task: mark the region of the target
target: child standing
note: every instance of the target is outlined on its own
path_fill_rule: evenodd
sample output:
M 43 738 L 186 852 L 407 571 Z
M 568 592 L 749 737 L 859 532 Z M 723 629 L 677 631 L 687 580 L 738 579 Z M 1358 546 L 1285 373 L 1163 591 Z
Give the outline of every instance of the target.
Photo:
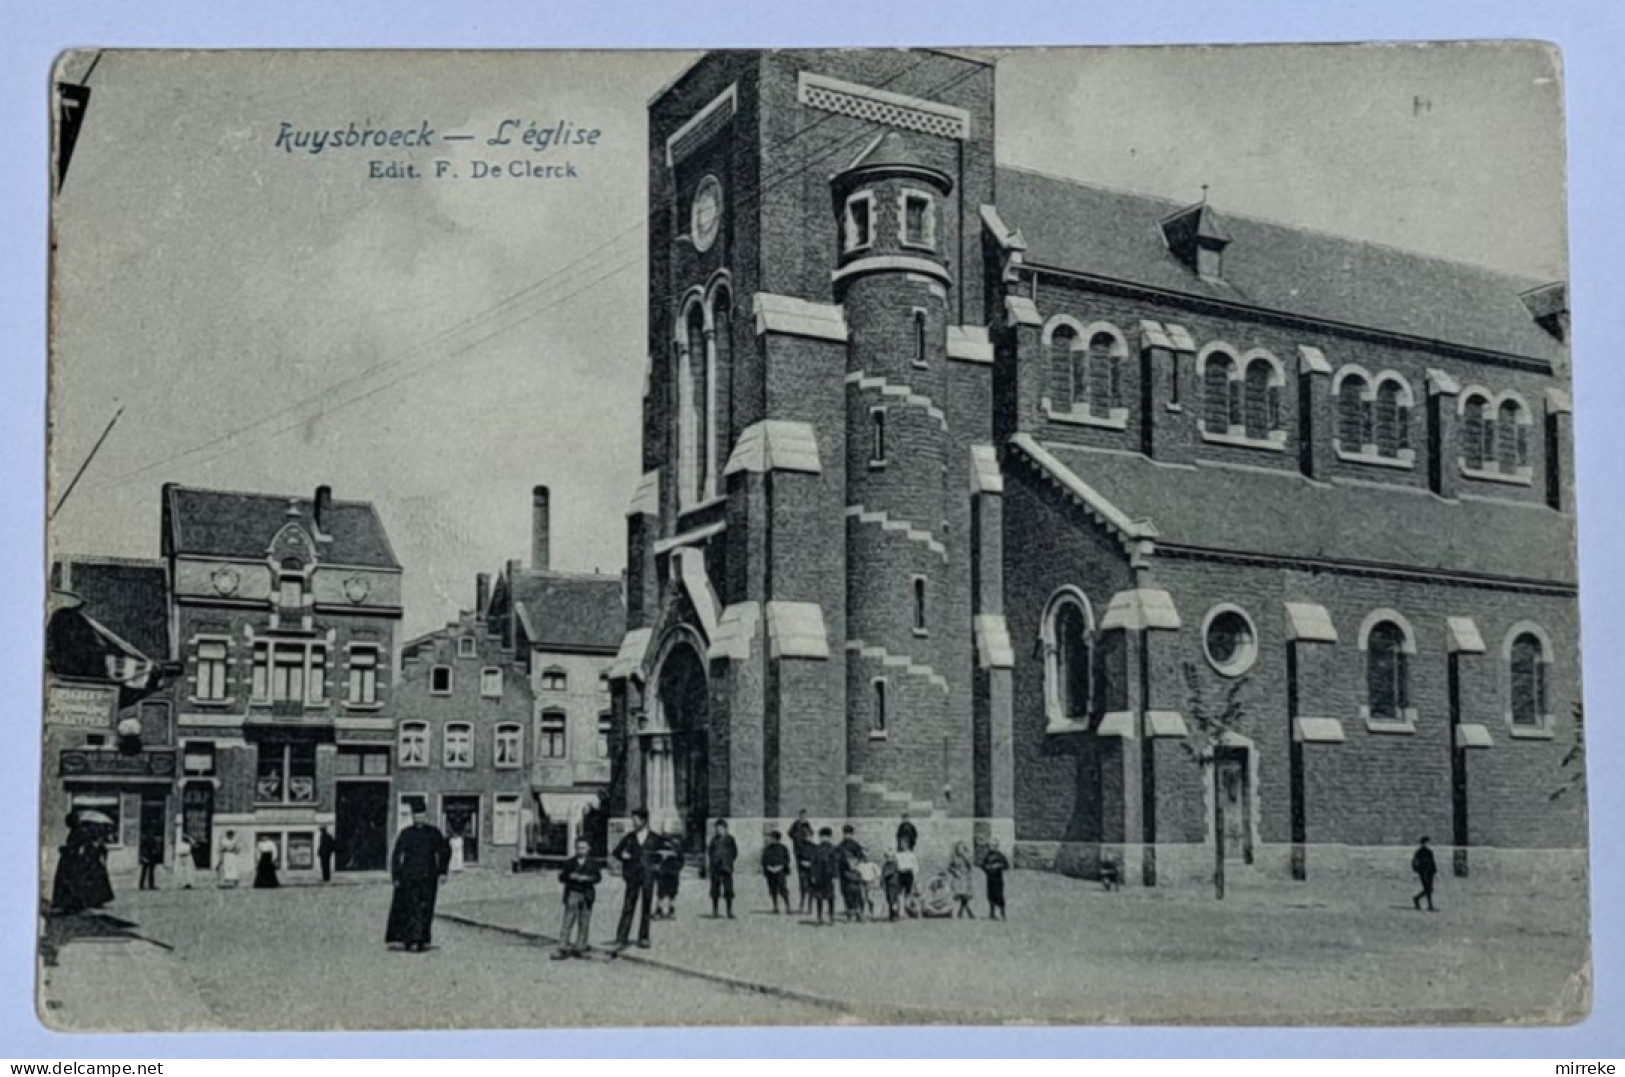
M 560 872 L 559 877 L 563 887 L 563 917 L 560 938 L 560 948 L 552 956 L 554 960 L 583 957 L 590 948 L 589 933 L 596 886 L 601 879 L 601 870 L 591 859 L 589 842 L 584 838 L 577 838 L 575 855 Z
M 843 829 L 843 839 L 838 849 L 840 864 L 840 883 L 847 922 L 862 921 L 864 913 L 865 891 L 862 867 L 866 859 L 865 851 L 855 837 L 855 827 L 851 824 L 846 824 Z
M 881 871 L 881 879 L 888 910 L 888 920 L 893 921 L 899 920 L 901 888 L 897 858 L 895 854 L 889 852 L 884 855 Z
M 824 913 L 828 911 L 829 923 L 834 924 L 834 886 L 840 871 L 839 854 L 832 842 L 832 830 L 825 826 L 818 831 L 818 843 L 813 849 L 810 862 L 811 892 L 815 921 L 821 925 L 824 921 Z
M 973 893 L 973 865 L 967 846 L 962 842 L 958 842 L 954 847 L 948 870 L 951 892 L 956 903 L 955 918 L 975 918 L 970 905 Z
M 670 835 L 661 839 L 657 854 L 659 858 L 657 873 L 657 899 L 654 919 L 670 920 L 675 918 L 675 903 L 679 890 L 680 878 L 684 864 L 682 852 L 678 840 Z
M 770 840 L 763 850 L 761 857 L 762 870 L 766 878 L 774 914 L 780 913 L 779 902 L 783 900 L 785 913 L 792 912 L 787 884 L 790 862 L 789 849 L 782 843 L 780 831 L 775 830 L 770 833 Z
M 989 843 L 981 865 L 986 877 L 986 893 L 989 910 L 989 919 L 1007 920 L 1005 908 L 1004 883 L 1004 874 L 1010 867 L 1009 860 L 1001 850 L 997 838 L 992 838 Z

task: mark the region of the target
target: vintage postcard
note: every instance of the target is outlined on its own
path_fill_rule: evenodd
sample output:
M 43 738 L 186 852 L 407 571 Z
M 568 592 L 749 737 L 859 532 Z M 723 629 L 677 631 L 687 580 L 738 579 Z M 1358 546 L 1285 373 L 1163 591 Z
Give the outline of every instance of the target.
M 39 1010 L 66 1030 L 481 1028 L 842 1023 L 1566 1024 L 1590 1012 L 1591 986 L 1560 57 L 1538 43 L 1134 49 L 485 53 L 70 51 L 54 71 L 49 597 L 42 745 Z

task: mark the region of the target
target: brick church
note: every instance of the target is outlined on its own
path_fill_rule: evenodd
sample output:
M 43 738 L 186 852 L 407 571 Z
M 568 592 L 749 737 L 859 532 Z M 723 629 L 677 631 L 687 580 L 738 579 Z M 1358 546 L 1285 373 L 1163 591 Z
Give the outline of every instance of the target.
M 649 336 L 640 482 L 628 510 L 628 629 L 610 675 L 615 708 L 613 814 L 646 806 L 656 827 L 700 844 L 710 819 L 727 816 L 747 851 L 799 810 L 888 846 L 900 812 L 912 813 L 929 855 L 955 840 L 999 838 L 1021 864 L 1093 876 L 1109 861 L 1147 885 L 1211 871 L 1217 831 L 1228 859 L 1285 875 L 1365 854 L 1390 860 L 1424 833 L 1464 873 L 1472 849 L 1581 850 L 1586 841 L 1583 793 L 1572 786 L 1581 728 L 1565 287 L 1242 216 L 1206 202 L 1182 205 L 996 164 L 993 67 L 951 52 L 717 52 L 695 64 L 650 103 Z

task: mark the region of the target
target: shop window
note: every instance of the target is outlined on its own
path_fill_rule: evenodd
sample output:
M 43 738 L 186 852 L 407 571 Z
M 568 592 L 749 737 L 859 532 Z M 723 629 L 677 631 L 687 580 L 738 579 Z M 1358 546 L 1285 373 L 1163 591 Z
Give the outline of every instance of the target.
M 298 832 L 287 834 L 286 853 L 283 863 L 288 870 L 309 870 L 315 867 L 315 836 L 310 832 Z
M 520 822 L 520 796 L 509 794 L 496 794 L 493 799 L 492 832 L 492 844 L 497 845 L 518 845 Z
M 316 744 L 308 742 L 262 743 L 258 745 L 255 797 L 257 803 L 310 804 L 316 801 Z

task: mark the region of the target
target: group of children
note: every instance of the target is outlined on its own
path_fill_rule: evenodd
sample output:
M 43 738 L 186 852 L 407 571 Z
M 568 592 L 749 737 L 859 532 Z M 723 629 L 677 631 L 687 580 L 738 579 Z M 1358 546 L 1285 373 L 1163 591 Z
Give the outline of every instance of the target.
M 984 871 L 989 919 L 1005 919 L 1004 875 L 1012 865 L 994 838 L 975 863 L 965 842 L 956 843 L 946 872 L 920 887 L 916 829 L 904 812 L 894 851 L 886 851 L 878 864 L 868 856 L 851 823 L 843 826 L 839 845 L 830 826 L 814 831 L 803 810 L 791 827 L 787 846 L 782 831 L 771 831 L 760 861 L 774 913 L 812 913 L 817 925 L 836 923 L 836 892 L 838 888 L 845 922 L 860 922 L 876 915 L 877 898 L 884 898 L 888 921 L 910 918 L 973 918 L 974 868 Z M 595 890 L 602 876 L 585 839 L 576 842 L 576 854 L 559 873 L 564 890 L 564 914 L 561 946 L 554 959 L 584 956 L 589 948 L 587 936 Z M 727 919 L 733 919 L 733 874 L 738 852 L 725 820 L 717 820 L 706 853 L 713 917 L 720 917 L 724 901 Z M 663 841 L 655 852 L 655 904 L 650 920 L 673 920 L 685 857 L 677 841 Z M 799 882 L 799 908 L 792 908 L 789 885 L 792 864 Z

